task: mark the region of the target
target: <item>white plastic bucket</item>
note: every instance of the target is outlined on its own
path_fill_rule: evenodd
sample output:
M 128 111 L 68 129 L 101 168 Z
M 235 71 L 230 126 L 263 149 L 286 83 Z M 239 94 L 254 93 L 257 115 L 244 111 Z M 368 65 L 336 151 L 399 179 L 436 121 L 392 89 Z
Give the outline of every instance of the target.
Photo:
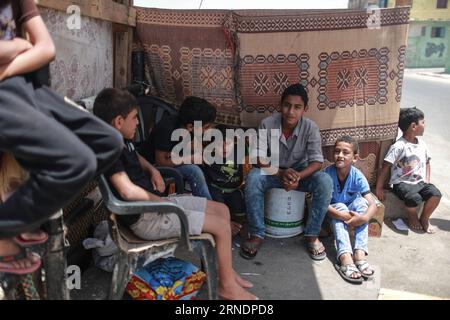
M 280 188 L 274 188 L 268 190 L 265 195 L 265 224 L 267 236 L 275 238 L 286 238 L 295 236 L 301 234 L 303 231 L 303 224 L 305 201 L 305 194 L 306 193 L 294 190 L 288 192 Z

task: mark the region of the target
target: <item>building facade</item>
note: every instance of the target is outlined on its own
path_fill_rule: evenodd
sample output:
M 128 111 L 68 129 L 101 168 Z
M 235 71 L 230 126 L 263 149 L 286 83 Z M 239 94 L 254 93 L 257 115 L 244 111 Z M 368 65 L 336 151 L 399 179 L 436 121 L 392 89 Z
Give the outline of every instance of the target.
M 411 5 L 410 18 L 410 24 L 408 36 L 408 43 L 406 59 L 406 66 L 410 68 L 429 68 L 446 67 L 446 72 L 450 72 L 450 6 L 447 0 L 349 0 L 349 8 L 355 8 L 363 9 L 375 5 L 382 7 L 391 7 L 405 5 Z

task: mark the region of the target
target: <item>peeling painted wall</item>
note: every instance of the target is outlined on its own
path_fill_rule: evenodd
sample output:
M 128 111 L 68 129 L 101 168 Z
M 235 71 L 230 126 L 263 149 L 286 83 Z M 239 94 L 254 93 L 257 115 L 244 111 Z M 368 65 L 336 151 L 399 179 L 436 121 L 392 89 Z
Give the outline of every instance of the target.
M 62 95 L 75 100 L 95 95 L 102 89 L 113 85 L 113 54 L 112 31 L 112 23 L 87 17 L 81 17 L 81 29 L 77 30 L 70 30 L 67 26 L 67 18 L 69 17 L 65 12 L 44 8 L 40 8 L 41 15 L 48 28 L 56 47 L 56 59 L 51 63 L 50 68 L 52 80 L 52 88 Z

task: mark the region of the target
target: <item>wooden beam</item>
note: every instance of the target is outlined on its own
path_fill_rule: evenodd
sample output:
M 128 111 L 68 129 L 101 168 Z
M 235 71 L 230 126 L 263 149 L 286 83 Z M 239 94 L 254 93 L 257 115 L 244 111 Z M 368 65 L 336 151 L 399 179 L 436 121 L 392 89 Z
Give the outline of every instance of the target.
M 132 41 L 133 31 L 132 27 L 122 25 L 118 24 L 113 24 L 113 37 L 114 59 L 114 87 L 119 88 L 123 88 L 130 84 L 131 80 L 131 61 Z
M 65 12 L 66 12 L 68 7 L 72 5 L 76 5 L 80 7 L 81 15 L 108 21 L 129 26 L 136 27 L 136 9 L 131 6 L 126 5 L 109 0 L 93 0 L 89 1 L 83 0 L 35 0 L 36 4 L 42 7 L 50 8 Z

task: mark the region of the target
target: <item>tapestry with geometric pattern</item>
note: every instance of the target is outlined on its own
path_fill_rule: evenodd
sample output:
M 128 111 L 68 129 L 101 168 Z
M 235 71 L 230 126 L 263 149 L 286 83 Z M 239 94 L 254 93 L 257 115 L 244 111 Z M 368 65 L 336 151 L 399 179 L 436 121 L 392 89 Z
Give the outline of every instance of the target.
M 136 32 L 138 44 L 145 53 L 146 78 L 150 80 L 153 94 L 179 106 L 185 97 L 192 95 L 204 98 L 214 104 L 218 109 L 218 117 L 216 121 L 236 126 L 240 126 L 240 119 L 235 97 L 234 76 L 233 68 L 234 57 L 230 48 L 231 42 L 226 39 L 223 29 L 223 24 L 230 11 L 226 10 L 173 10 L 138 8 L 137 13 L 137 25 Z
M 406 44 L 409 16 L 409 7 L 380 9 L 374 21 L 373 14 L 360 10 L 175 10 L 137 8 L 137 36 L 146 58 L 146 75 L 152 85 L 152 93 L 177 105 L 188 95 L 203 97 L 216 105 L 218 109 L 218 122 L 245 127 L 257 127 L 261 120 L 279 109 L 280 95 L 288 85 L 299 82 L 307 88 L 309 96 L 309 109 L 305 116 L 315 121 L 321 130 L 323 146 L 332 145 L 338 136 L 348 134 L 362 141 L 383 141 L 395 138 L 399 111 L 405 62 Z
M 251 10 L 233 11 L 225 25 L 236 45 L 237 75 L 236 86 L 238 107 L 241 117 L 241 125 L 245 127 L 256 127 L 262 119 L 279 110 L 280 96 L 284 89 L 291 84 L 300 82 L 308 89 L 309 109 L 305 115 L 315 121 L 321 130 L 323 145 L 332 145 L 338 136 L 348 134 L 362 141 L 393 139 L 396 135 L 404 68 L 409 14 L 409 7 L 378 10 L 378 20 L 373 23 L 371 14 L 361 10 Z

